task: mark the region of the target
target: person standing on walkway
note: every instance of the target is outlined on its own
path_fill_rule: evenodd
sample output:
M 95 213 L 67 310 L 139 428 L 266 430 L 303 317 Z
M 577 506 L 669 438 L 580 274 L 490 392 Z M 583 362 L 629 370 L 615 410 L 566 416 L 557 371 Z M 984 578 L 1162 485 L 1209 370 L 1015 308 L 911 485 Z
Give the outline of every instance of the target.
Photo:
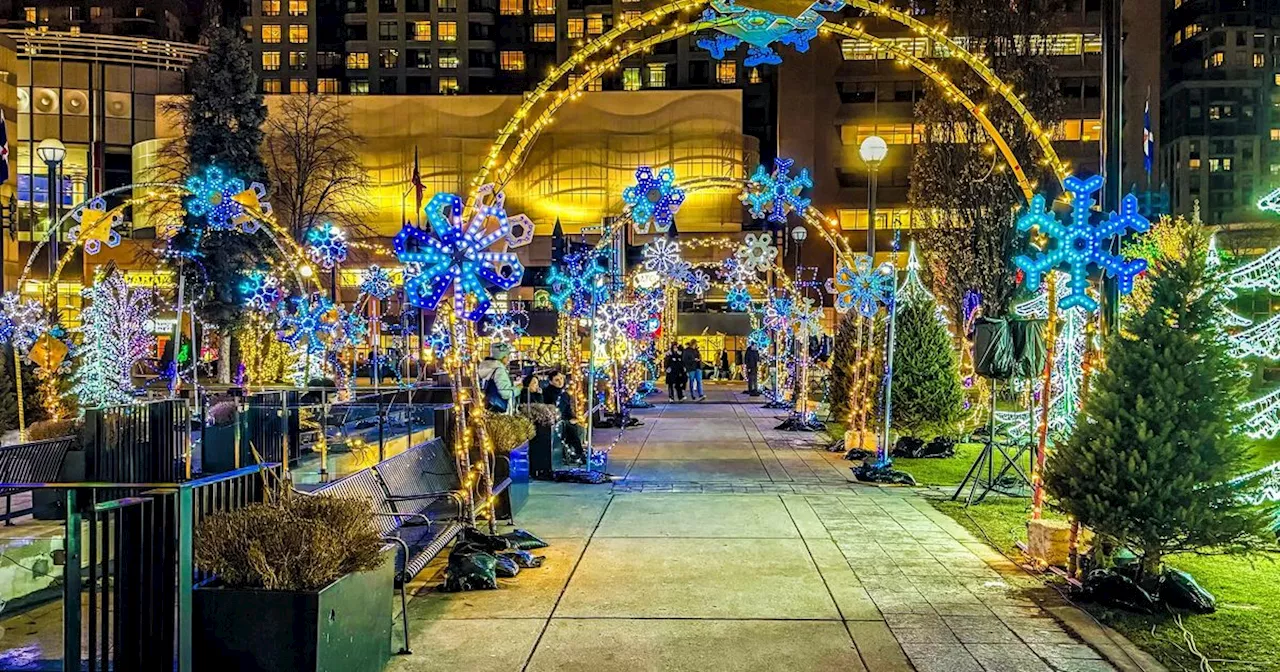
M 664 372 L 668 390 L 668 396 L 671 401 L 684 401 L 684 388 L 687 382 L 687 378 L 678 344 L 672 343 L 670 351 L 664 356 Z
M 726 349 L 722 349 L 719 356 L 719 368 L 720 372 L 718 375 L 719 379 L 724 380 L 731 380 L 730 360 Z
M 690 398 L 696 401 L 704 400 L 702 381 L 703 383 L 703 364 L 699 350 L 695 341 L 691 339 L 682 353 L 682 361 L 688 380 Z
M 760 359 L 760 352 L 754 344 L 749 344 L 745 354 L 744 361 L 746 370 L 747 390 L 747 395 L 756 396 L 760 393 L 757 387 L 758 379 L 758 370 Z

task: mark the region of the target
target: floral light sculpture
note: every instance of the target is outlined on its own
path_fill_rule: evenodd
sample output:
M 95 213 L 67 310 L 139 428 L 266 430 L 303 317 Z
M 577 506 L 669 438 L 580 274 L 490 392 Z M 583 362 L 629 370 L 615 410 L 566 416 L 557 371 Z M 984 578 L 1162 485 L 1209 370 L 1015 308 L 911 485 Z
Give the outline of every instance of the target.
M 335 306 L 328 298 L 313 294 L 312 296 L 293 297 L 294 309 L 292 313 L 283 312 L 278 320 L 284 329 L 281 333 L 281 340 L 291 347 L 303 344 L 309 350 L 324 350 L 324 344 L 320 337 L 333 334 L 338 327 L 338 323 L 328 318 Z
M 389 272 L 376 265 L 371 265 L 365 272 L 360 282 L 359 289 L 361 293 L 378 300 L 385 300 L 395 293 L 395 286 Z
M 893 288 L 894 278 L 892 273 L 885 273 L 882 269 L 873 268 L 871 257 L 864 255 L 860 255 L 854 259 L 852 267 L 847 264 L 841 264 L 836 273 L 835 277 L 828 280 L 827 288 L 829 292 L 835 295 L 835 308 L 842 313 L 855 308 L 863 317 L 874 317 L 880 305 L 886 303 Z
M 710 289 L 711 283 L 710 277 L 703 270 L 692 270 L 684 275 L 684 288 L 687 293 L 696 296 L 703 296 Z
M 675 185 L 675 173 L 671 167 L 662 168 L 655 174 L 650 166 L 641 166 L 635 171 L 636 184 L 623 190 L 623 199 L 630 211 L 634 232 L 638 234 L 649 234 L 651 225 L 659 233 L 669 232 L 675 214 L 683 203 L 686 196 L 684 191 Z
M 606 270 L 600 263 L 598 254 L 593 251 L 584 253 L 573 253 L 565 255 L 560 264 L 552 266 L 547 278 L 551 293 L 550 301 L 556 310 L 569 313 L 572 317 L 582 317 L 590 314 L 593 304 L 602 302 L 608 296 L 608 290 L 604 281 Z
M 795 160 L 778 156 L 774 161 L 774 168 L 771 173 L 761 164 L 749 180 L 748 188 L 743 194 L 742 198 L 749 207 L 752 217 L 756 219 L 766 218 L 770 222 L 781 224 L 786 222 L 789 214 L 795 211 L 803 211 L 810 206 L 810 199 L 799 196 L 804 189 L 814 187 L 807 169 L 803 169 L 794 177 L 789 172 Z
M 744 287 L 737 286 L 729 289 L 726 295 L 726 302 L 729 309 L 738 312 L 742 312 L 749 309 L 752 301 L 752 297 L 749 291 Z
M 239 288 L 241 293 L 245 298 L 246 304 L 250 309 L 260 312 L 272 312 L 283 297 L 283 292 L 279 279 L 269 272 L 256 270 L 249 273 L 241 283 Z
M 664 276 L 671 276 L 681 266 L 682 262 L 679 243 L 665 238 L 657 238 L 646 244 L 642 249 L 643 265 L 646 270 L 652 271 Z
M 765 233 L 757 234 L 750 233 L 745 236 L 743 245 L 736 250 L 735 256 L 739 264 L 754 272 L 764 272 L 770 269 L 779 255 L 778 248 L 773 244 L 770 235 Z
M 327 271 L 346 261 L 349 248 L 345 232 L 330 222 L 326 222 L 309 228 L 306 235 L 307 250 L 309 258 Z
M 744 286 L 756 282 L 758 278 L 756 269 L 752 265 L 744 263 L 735 256 L 724 258 L 717 273 L 723 282 L 735 286 Z

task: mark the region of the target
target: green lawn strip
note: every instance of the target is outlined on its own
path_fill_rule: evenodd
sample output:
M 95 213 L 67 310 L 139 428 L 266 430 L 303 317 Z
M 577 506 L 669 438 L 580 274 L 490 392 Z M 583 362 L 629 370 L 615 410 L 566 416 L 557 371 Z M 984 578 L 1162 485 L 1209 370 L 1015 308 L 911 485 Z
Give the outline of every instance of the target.
M 1183 554 L 1171 557 L 1168 564 L 1188 572 L 1217 598 L 1218 612 L 1207 615 L 1183 614 L 1183 624 L 1192 635 L 1200 651 L 1211 659 L 1244 661 L 1251 664 L 1214 664 L 1217 670 L 1280 670 L 1280 553 L 1271 552 L 1244 556 L 1205 556 Z M 1016 558 L 1015 542 L 1025 540 L 1025 522 L 1029 516 L 1030 502 L 1025 499 L 993 498 L 965 509 L 963 502 L 932 501 L 933 505 L 978 537 Z M 1173 670 L 1198 670 L 1198 659 L 1186 649 L 1181 631 L 1171 616 L 1144 616 L 1093 605 L 1085 605 L 1094 616 L 1113 627 Z M 1060 514 L 1046 510 L 1047 517 L 1061 518 Z
M 982 450 L 982 444 L 970 443 L 962 443 L 955 446 L 956 455 L 949 458 L 894 458 L 894 467 L 912 475 L 918 484 L 926 486 L 956 486 L 962 481 Z M 994 471 L 998 473 L 1007 460 L 999 453 L 995 452 Z M 1019 462 L 1025 471 L 1027 463 L 1025 458 Z M 1009 473 L 1016 479 L 1016 475 L 1011 469 Z

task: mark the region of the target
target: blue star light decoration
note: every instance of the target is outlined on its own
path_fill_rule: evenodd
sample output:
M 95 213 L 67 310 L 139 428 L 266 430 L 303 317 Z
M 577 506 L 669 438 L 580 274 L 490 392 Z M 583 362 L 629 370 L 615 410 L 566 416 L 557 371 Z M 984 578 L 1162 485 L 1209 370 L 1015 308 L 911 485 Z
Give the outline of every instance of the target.
M 797 175 L 793 176 L 789 172 L 795 161 L 791 159 L 780 157 L 774 159 L 774 169 L 771 173 L 762 165 L 758 166 L 748 183 L 748 187 L 742 196 L 743 200 L 749 207 L 752 217 L 756 219 L 767 218 L 769 222 L 781 224 L 786 222 L 789 214 L 794 211 L 803 211 L 809 207 L 811 200 L 800 195 L 804 189 L 813 187 L 813 183 L 806 169 L 801 169 Z
M 623 190 L 623 199 L 630 210 L 634 233 L 649 234 L 651 223 L 653 229 L 660 233 L 668 232 L 673 222 L 673 217 L 685 200 L 685 192 L 675 185 L 675 173 L 671 167 L 662 168 L 655 174 L 651 167 L 641 166 L 635 172 L 636 184 Z
M 395 291 L 395 286 L 392 277 L 388 271 L 376 265 L 371 265 L 365 272 L 361 280 L 359 287 L 360 292 L 375 299 L 384 300 L 390 297 Z
M 773 48 L 774 43 L 792 46 L 799 53 L 807 52 L 811 40 L 817 36 L 818 29 L 825 21 L 818 11 L 836 11 L 844 5 L 842 1 L 818 1 L 795 17 L 786 16 L 738 5 L 732 0 L 712 0 L 710 8 L 703 11 L 703 21 L 714 21 L 724 18 L 733 19 L 726 25 L 718 25 L 714 28 L 719 32 L 711 37 L 697 40 L 697 46 L 708 51 L 717 60 L 725 59 L 742 44 L 748 44 L 744 65 L 750 67 L 767 64 L 776 65 L 782 63 L 782 57 Z
M 247 187 L 242 179 L 225 174 L 223 170 L 215 166 L 207 166 L 202 174 L 189 176 L 184 185 L 191 195 L 184 200 L 184 207 L 189 215 L 205 218 L 209 228 L 216 230 L 230 230 L 239 225 L 247 233 L 252 233 L 260 228 L 255 215 L 269 215 L 272 207 L 264 201 L 266 191 L 262 184 L 254 182 Z
M 279 321 L 283 329 L 280 335 L 282 341 L 293 348 L 301 344 L 311 350 L 323 350 L 324 346 L 321 336 L 331 335 L 337 328 L 337 323 L 326 318 L 335 306 L 328 298 L 316 295 L 293 297 L 294 309 L 292 313 L 285 311 L 280 315 Z
M 737 286 L 730 288 L 726 295 L 726 303 L 730 310 L 738 312 L 742 312 L 749 309 L 752 301 L 752 297 L 749 291 L 745 287 Z
M 1151 223 L 1140 214 L 1137 197 L 1130 193 L 1121 200 L 1119 213 L 1111 212 L 1104 221 L 1091 225 L 1089 221 L 1094 194 L 1103 186 L 1102 176 L 1093 176 L 1086 179 L 1070 176 L 1063 183 L 1072 195 L 1070 222 L 1061 224 L 1040 195 L 1034 196 L 1027 212 L 1017 220 L 1017 230 L 1024 232 L 1036 227 L 1051 240 L 1049 249 L 1033 258 L 1023 255 L 1015 257 L 1014 264 L 1024 271 L 1027 289 L 1037 291 L 1045 273 L 1060 267 L 1068 274 L 1067 292 L 1057 300 L 1060 309 L 1079 307 L 1090 312 L 1097 310 L 1098 302 L 1087 294 L 1089 265 L 1097 266 L 1105 274 L 1117 279 L 1120 292 L 1128 294 L 1132 289 L 1134 278 L 1148 267 L 1145 259 L 1126 259 L 1109 251 L 1110 240 L 1129 231 L 1146 232 Z
M 239 289 L 248 307 L 253 310 L 261 312 L 269 312 L 275 309 L 282 298 L 283 292 L 278 278 L 265 271 L 258 270 L 250 272 L 240 284 Z
M 330 222 L 325 222 L 318 225 L 313 226 L 308 230 L 305 238 L 309 258 L 327 271 L 346 261 L 349 249 L 345 232 Z
M 607 297 L 608 291 L 605 283 L 601 281 L 607 270 L 600 264 L 598 255 L 592 251 L 587 253 L 574 253 L 565 255 L 559 264 L 552 266 L 547 277 L 547 281 L 551 294 L 550 300 L 555 309 L 562 312 L 568 311 L 572 317 L 581 317 L 589 314 L 593 303 L 602 303 Z
M 492 300 L 486 285 L 491 285 L 505 291 L 517 286 L 523 277 L 524 268 L 514 253 L 489 249 L 509 236 L 510 229 L 500 192 L 488 203 L 478 203 L 469 222 L 463 221 L 463 200 L 454 194 L 437 193 L 424 208 L 431 232 L 407 224 L 392 241 L 399 261 L 405 264 L 405 294 L 409 304 L 433 311 L 446 292 L 452 287 L 455 313 L 476 322 L 491 308 Z M 497 221 L 496 228 L 488 229 L 489 219 Z M 467 310 L 469 300 L 473 307 Z
M 874 268 L 870 256 L 860 255 L 853 260 L 852 266 L 846 263 L 840 265 L 834 277 L 828 280 L 827 291 L 835 296 L 834 304 L 837 310 L 842 313 L 854 308 L 864 317 L 873 317 L 877 312 L 880 305 L 887 303 L 895 281 L 894 274 L 884 268 Z

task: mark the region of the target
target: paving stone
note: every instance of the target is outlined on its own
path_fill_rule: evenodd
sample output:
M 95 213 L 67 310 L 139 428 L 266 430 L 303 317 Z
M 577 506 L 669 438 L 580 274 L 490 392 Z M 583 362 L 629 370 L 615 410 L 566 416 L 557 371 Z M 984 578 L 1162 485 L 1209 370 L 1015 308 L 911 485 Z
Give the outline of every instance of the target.
M 1051 668 L 1024 644 L 1016 643 L 966 643 L 965 646 L 973 656 L 982 666 L 986 672 L 1052 672 Z
M 912 667 L 900 644 L 883 622 L 875 621 L 862 621 L 860 622 L 847 622 L 846 625 L 869 672 L 912 672 Z
M 475 670 L 515 672 L 521 669 L 534 647 L 546 623 L 545 619 L 429 620 L 411 621 L 410 638 L 416 655 L 394 656 L 386 668 L 387 672 L 435 672 L 441 670 Z
M 974 658 L 961 644 L 953 643 L 912 642 L 901 644 L 902 648 L 918 672 L 984 672 L 979 664 Z

